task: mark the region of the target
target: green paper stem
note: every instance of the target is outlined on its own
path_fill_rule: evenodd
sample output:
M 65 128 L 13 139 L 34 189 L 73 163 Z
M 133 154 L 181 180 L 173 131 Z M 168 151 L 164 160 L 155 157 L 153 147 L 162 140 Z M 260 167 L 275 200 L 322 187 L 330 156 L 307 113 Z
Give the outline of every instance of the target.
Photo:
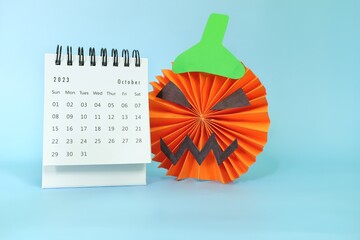
M 214 14 L 209 17 L 209 18 L 207 23 L 202 37 L 201 42 L 205 42 L 208 41 L 209 43 L 218 44 L 222 44 L 223 39 L 225 35 L 226 30 L 229 18 L 228 16 L 224 15 L 217 16 L 219 15 L 218 13 L 215 17 Z
M 203 72 L 235 79 L 241 78 L 245 73 L 245 68 L 241 62 L 230 52 L 222 44 L 229 18 L 227 15 L 219 14 L 211 14 L 206 25 L 201 41 L 178 56 L 175 60 L 172 68 L 174 73 L 195 72 Z

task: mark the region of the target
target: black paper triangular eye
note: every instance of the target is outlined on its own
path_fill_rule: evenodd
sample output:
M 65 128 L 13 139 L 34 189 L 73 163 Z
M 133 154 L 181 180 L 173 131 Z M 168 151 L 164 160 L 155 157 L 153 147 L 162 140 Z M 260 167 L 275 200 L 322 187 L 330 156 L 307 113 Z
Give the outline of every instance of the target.
M 170 81 L 169 82 L 169 83 L 164 86 L 162 90 L 158 93 L 156 97 L 175 103 L 186 107 L 191 107 L 190 103 L 188 102 L 185 96 L 181 91 L 175 84 Z
M 250 105 L 250 103 L 247 97 L 242 89 L 241 88 L 237 90 L 229 96 L 224 99 L 215 105 L 211 110 L 222 110 L 226 109 L 233 108 L 248 106 Z

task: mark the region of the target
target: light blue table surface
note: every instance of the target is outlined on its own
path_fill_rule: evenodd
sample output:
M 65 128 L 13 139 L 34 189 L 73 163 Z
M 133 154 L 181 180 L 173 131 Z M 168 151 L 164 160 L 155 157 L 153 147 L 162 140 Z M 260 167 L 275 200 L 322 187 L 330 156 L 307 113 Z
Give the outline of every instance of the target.
M 360 158 L 358 152 L 360 148 L 359 110 L 360 96 L 360 1 L 260 1 L 215 1 L 165 0 L 143 1 L 38 1 L 0 0 L 0 110 L 0 239 L 199 239 L 289 239 L 360 240 Z M 248 173 L 232 184 L 225 185 L 218 183 L 192 180 L 176 181 L 154 163 L 148 164 L 148 185 L 135 187 L 75 188 L 41 190 L 41 175 L 44 54 L 54 52 L 57 44 L 89 47 L 93 45 L 98 51 L 101 47 L 139 49 L 142 56 L 149 58 L 149 81 L 153 81 L 163 68 L 171 68 L 171 62 L 176 56 L 199 40 L 209 14 L 214 12 L 227 14 L 231 17 L 223 44 L 257 74 L 267 89 L 271 122 L 268 144 Z

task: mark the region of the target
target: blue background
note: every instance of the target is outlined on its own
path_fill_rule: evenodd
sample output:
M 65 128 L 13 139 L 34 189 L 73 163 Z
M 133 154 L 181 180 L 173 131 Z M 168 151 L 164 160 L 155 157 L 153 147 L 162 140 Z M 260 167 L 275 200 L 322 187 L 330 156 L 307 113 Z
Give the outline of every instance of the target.
M 229 1 L 158 0 L 146 1 L 69 1 L 34 1 L 0 0 L 0 117 L 0 239 L 238 239 L 360 239 L 360 160 L 359 156 L 360 50 L 360 1 L 279 1 Z M 232 184 L 224 185 L 214 182 L 203 182 L 192 180 L 176 181 L 153 163 L 148 165 L 148 186 L 41 190 L 41 181 L 44 53 L 54 53 L 57 44 L 73 46 L 119 48 L 139 49 L 143 57 L 149 58 L 149 80 L 153 80 L 165 68 L 170 68 L 174 58 L 199 40 L 209 14 L 214 12 L 227 14 L 231 17 L 223 44 L 257 74 L 267 89 L 271 122 L 268 144 L 248 173 Z

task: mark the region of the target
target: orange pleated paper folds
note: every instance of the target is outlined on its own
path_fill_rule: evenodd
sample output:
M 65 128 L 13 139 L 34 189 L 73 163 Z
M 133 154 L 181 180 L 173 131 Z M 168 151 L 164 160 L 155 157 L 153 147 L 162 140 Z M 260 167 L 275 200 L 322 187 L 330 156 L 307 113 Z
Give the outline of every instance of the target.
M 157 76 L 158 82 L 150 82 L 154 89 L 149 94 L 151 136 L 153 160 L 161 163 L 159 167 L 168 169 L 167 175 L 175 176 L 178 180 L 186 178 L 194 178 L 202 180 L 212 180 L 227 183 L 239 178 L 256 160 L 256 156 L 262 151 L 267 139 L 267 134 L 270 122 L 268 114 L 268 107 L 265 88 L 251 70 L 247 68 L 244 76 L 236 80 L 206 73 L 192 72 L 176 74 L 169 70 L 163 70 L 163 76 Z M 214 135 L 222 152 L 236 139 L 238 146 L 220 165 L 216 160 L 214 151 L 210 151 L 201 164 L 197 162 L 190 151 L 186 151 L 175 165 L 171 162 L 161 149 L 160 140 L 164 141 L 174 153 L 188 135 L 199 150 L 203 148 L 211 135 Z M 251 105 L 221 110 L 211 110 L 214 106 L 240 88 L 242 89 Z M 176 85 L 185 96 L 191 107 L 187 107 L 156 97 L 169 81 Z

